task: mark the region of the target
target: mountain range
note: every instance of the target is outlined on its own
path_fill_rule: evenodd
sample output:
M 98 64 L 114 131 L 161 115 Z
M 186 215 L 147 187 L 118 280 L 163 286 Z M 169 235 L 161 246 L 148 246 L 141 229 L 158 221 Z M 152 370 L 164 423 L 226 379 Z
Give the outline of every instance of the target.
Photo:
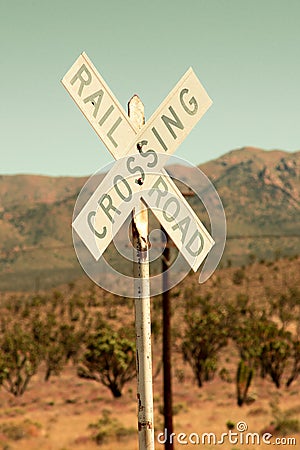
M 279 255 L 291 255 L 300 253 L 300 151 L 292 153 L 280 150 L 267 151 L 251 147 L 245 147 L 230 152 L 216 159 L 199 166 L 201 170 L 213 183 L 223 203 L 227 221 L 227 242 L 222 264 L 243 265 L 249 258 L 272 259 Z M 54 177 L 34 175 L 1 175 L 0 183 L 0 290 L 14 290 L 47 288 L 83 275 L 83 271 L 77 261 L 72 242 L 71 224 L 73 211 L 77 196 L 88 177 Z M 194 172 L 187 166 L 178 165 L 167 167 L 169 173 L 189 185 L 192 181 L 195 186 L 198 181 Z M 197 198 L 191 197 L 188 201 L 209 229 L 209 221 L 204 209 Z M 179 182 L 180 189 L 186 192 L 186 187 Z

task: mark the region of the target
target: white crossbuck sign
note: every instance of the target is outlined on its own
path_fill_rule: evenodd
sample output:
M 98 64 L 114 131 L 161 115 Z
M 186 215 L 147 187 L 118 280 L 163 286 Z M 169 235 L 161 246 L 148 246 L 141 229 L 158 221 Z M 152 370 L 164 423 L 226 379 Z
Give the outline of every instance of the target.
M 76 218 L 72 225 L 95 259 L 99 259 L 119 229 L 141 198 L 153 212 L 193 270 L 196 271 L 214 244 L 212 238 L 163 167 L 169 156 L 173 153 L 211 105 L 211 100 L 191 68 L 185 74 L 152 116 L 141 129 L 137 130 L 105 82 L 84 52 L 63 78 L 62 83 L 86 117 L 100 138 L 117 161 L 97 188 Z

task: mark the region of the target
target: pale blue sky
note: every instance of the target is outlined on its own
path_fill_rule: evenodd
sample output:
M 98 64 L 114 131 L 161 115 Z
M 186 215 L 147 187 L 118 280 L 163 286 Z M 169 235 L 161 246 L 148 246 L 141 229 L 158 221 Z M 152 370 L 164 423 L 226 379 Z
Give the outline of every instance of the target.
M 134 93 L 138 93 L 145 105 L 146 119 L 150 116 L 187 69 L 191 65 L 215 103 L 175 154 L 197 164 L 217 157 L 233 149 L 248 145 L 271 149 L 278 148 L 293 151 L 300 149 L 300 4 L 299 0 L 126 0 L 74 0 L 70 1 L 56 0 L 0 0 L 0 44 L 2 61 L 0 75 L 1 94 L 0 111 L 0 146 L 1 150 L 0 173 L 35 173 L 57 175 L 83 175 L 92 173 L 113 159 L 60 83 L 61 79 L 82 51 L 86 52 L 125 109 L 127 102 Z

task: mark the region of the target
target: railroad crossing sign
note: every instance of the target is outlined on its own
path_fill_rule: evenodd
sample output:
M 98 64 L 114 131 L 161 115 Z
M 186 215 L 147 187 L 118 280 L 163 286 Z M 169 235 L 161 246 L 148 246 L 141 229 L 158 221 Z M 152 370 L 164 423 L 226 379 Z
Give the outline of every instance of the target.
M 163 167 L 169 156 L 173 153 L 204 114 L 212 103 L 203 87 L 191 68 L 184 75 L 152 116 L 141 129 L 137 130 L 105 82 L 95 68 L 84 52 L 77 60 L 64 77 L 62 83 L 86 117 L 107 148 L 117 161 L 76 218 L 72 225 L 95 259 L 99 259 L 121 226 L 135 207 L 140 197 L 151 209 L 195 272 L 214 244 L 213 240 L 197 216 L 182 195 Z

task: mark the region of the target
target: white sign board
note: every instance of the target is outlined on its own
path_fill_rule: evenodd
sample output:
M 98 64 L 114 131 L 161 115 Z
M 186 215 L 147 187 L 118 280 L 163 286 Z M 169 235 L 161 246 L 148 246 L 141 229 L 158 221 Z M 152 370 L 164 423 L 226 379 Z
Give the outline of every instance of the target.
M 95 258 L 99 259 L 111 241 L 114 235 L 125 221 L 141 197 L 154 213 L 192 268 L 196 271 L 214 243 L 209 234 L 163 168 L 168 156 L 173 153 L 210 106 L 212 102 L 192 69 L 188 70 L 145 125 L 137 132 L 124 111 L 104 81 L 84 53 L 78 59 L 62 80 L 64 85 L 109 150 L 118 161 L 106 176 L 75 220 L 72 225 Z
M 71 96 L 88 120 L 109 151 L 111 152 L 115 159 L 125 156 L 124 149 L 124 143 L 132 142 L 136 134 L 134 127 L 129 118 L 103 79 L 97 71 L 85 53 L 82 53 L 64 77 L 62 83 Z

